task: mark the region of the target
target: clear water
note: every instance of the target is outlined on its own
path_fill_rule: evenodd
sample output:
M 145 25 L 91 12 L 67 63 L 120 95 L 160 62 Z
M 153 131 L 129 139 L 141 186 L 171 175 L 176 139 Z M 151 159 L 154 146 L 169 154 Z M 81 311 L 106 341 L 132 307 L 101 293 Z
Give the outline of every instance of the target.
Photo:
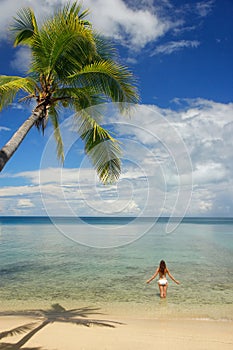
M 102 242 L 108 236 L 129 237 L 133 231 L 137 231 L 138 238 L 114 248 L 102 249 L 80 244 L 60 233 L 56 226 L 47 219 L 25 218 L 0 218 L 0 297 L 2 310 L 12 310 L 30 307 L 47 307 L 52 304 L 59 303 L 68 307 L 97 305 L 105 309 L 114 308 L 114 312 L 134 313 L 144 317 L 177 317 L 227 319 L 233 320 L 233 219 L 223 220 L 187 219 L 179 225 L 173 233 L 166 234 L 166 222 L 151 223 L 148 231 L 148 222 L 144 221 L 129 224 L 125 219 L 90 220 L 79 224 L 65 221 L 60 223 L 67 230 L 76 230 L 82 238 L 89 233 L 93 237 L 95 230 L 103 233 Z M 152 281 L 149 286 L 145 282 L 154 272 L 161 258 L 165 260 L 170 271 L 182 283 L 178 286 L 169 280 L 168 295 L 167 300 L 160 300 L 156 281 Z M 100 239 L 100 235 L 90 242 Z

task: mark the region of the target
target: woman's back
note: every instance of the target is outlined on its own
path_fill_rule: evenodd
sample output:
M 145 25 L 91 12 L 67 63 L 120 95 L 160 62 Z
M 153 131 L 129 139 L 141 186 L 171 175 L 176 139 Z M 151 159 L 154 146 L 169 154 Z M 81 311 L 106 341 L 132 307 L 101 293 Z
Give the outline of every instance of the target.
M 168 271 L 166 267 L 165 269 L 161 270 L 163 269 L 159 269 L 159 277 L 162 278 L 166 278 L 166 274 Z

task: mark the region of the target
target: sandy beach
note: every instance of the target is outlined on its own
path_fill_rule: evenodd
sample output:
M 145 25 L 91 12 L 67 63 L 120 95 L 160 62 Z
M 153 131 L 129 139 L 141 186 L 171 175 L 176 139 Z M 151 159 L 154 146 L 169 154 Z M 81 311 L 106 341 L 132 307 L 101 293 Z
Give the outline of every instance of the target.
M 102 315 L 98 316 L 90 314 L 88 317 L 78 317 L 71 322 L 62 315 L 58 315 L 47 319 L 36 320 L 31 317 L 7 316 L 0 317 L 0 349 L 11 350 L 25 349 L 36 350 L 72 350 L 76 349 L 89 350 L 120 350 L 118 349 L 127 350 L 157 349 L 161 347 L 174 350 L 178 349 L 199 350 L 230 350 L 233 346 L 233 321 L 193 320 L 179 319 L 175 320 L 157 319 L 147 319 L 128 317 L 122 317 L 111 315 Z M 38 322 L 33 324 L 31 330 L 29 325 L 36 321 Z
M 16 223 L 9 222 L 3 226 L 0 247 L 1 277 L 0 300 L 0 350 L 119 350 L 156 350 L 162 348 L 166 350 L 229 350 L 233 348 L 232 235 L 233 224 L 201 224 L 195 223 L 181 224 L 175 235 L 166 237 L 153 230 L 139 241 L 122 249 L 106 250 L 84 248 L 58 234 L 52 225 L 46 222 L 42 224 L 26 219 L 20 224 Z M 153 262 L 162 249 L 169 257 L 172 274 L 182 283 L 177 285 L 169 281 L 168 294 L 166 299 L 160 299 L 156 280 L 148 285 L 146 281 L 155 272 Z M 127 234 L 129 228 L 125 227 L 123 233 Z M 166 227 L 161 222 L 160 229 Z

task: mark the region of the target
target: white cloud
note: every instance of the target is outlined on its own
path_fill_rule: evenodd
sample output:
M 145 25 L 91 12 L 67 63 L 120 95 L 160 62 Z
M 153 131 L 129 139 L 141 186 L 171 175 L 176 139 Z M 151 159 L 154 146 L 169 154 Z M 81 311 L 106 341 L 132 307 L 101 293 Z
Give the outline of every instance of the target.
M 208 0 L 206 1 L 202 1 L 197 3 L 196 6 L 196 10 L 198 14 L 202 17 L 206 17 L 212 10 L 214 5 L 215 0 Z
M 30 50 L 26 47 L 20 47 L 16 52 L 15 57 L 11 62 L 11 66 L 12 68 L 18 70 L 16 71 L 22 72 L 24 73 L 28 71 L 28 69 L 31 59 L 31 55 Z
M 152 12 L 147 9 L 132 9 L 122 0 L 108 0 L 107 2 L 104 0 L 88 0 L 86 4 L 90 5 L 92 15 L 92 21 L 94 25 L 104 33 L 118 40 L 123 44 L 130 45 L 131 49 L 136 50 L 143 47 L 147 44 L 158 39 L 160 37 L 164 35 L 172 26 L 171 22 L 158 16 L 155 7 Z
M 204 184 L 208 184 L 212 182 L 219 182 L 224 181 L 224 183 L 227 176 L 227 170 L 225 166 L 221 163 L 215 163 L 206 161 L 206 163 L 202 164 L 197 164 L 196 169 L 194 169 L 193 174 L 193 179 L 195 184 L 199 184 L 197 185 L 200 186 Z
M 11 130 L 7 127 L 0 126 L 0 132 L 3 131 L 9 131 Z
M 24 208 L 22 209 L 26 208 L 30 208 L 34 207 L 34 204 L 30 201 L 32 200 L 28 199 L 24 198 L 25 199 L 19 199 L 17 203 L 17 207 L 20 208 Z
M 157 46 L 157 48 L 151 53 L 151 57 L 152 56 L 159 54 L 170 54 L 174 52 L 179 51 L 185 48 L 197 48 L 200 44 L 200 42 L 195 40 L 183 40 L 179 41 L 173 41 L 166 43 L 162 45 Z
M 233 103 L 226 104 L 200 99 L 179 101 L 179 110 L 162 109 L 155 106 L 139 106 L 131 120 L 113 117 L 115 129 L 123 146 L 123 162 L 122 175 L 118 184 L 114 186 L 101 186 L 93 169 L 87 168 L 84 161 L 81 169 L 57 168 L 46 168 L 39 171 L 30 171 L 13 174 L 0 175 L 0 179 L 4 179 L 4 184 L 8 178 L 11 184 L 0 188 L 2 215 L 19 213 L 19 203 L 24 214 L 39 215 L 45 214 L 54 215 L 135 215 L 170 215 L 174 209 L 174 215 L 183 215 L 187 209 L 187 215 L 215 215 L 219 216 L 230 215 L 233 211 L 233 157 L 232 153 L 233 109 Z M 19 179 L 23 179 L 28 185 L 18 186 Z M 191 191 L 193 197 L 189 203 Z M 44 203 L 40 200 L 42 194 Z M 193 181 L 193 191 L 191 186 Z

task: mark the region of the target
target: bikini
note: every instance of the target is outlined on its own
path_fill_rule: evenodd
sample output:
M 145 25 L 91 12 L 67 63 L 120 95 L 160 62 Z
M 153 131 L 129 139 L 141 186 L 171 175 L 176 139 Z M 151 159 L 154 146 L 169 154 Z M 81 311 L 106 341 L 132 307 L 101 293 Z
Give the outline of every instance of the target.
M 164 286 L 168 283 L 167 279 L 165 278 L 160 278 L 158 281 L 159 285 Z
M 164 286 L 168 283 L 168 279 L 167 281 L 165 273 L 167 272 L 165 269 L 164 273 L 159 272 L 161 273 L 159 273 L 160 276 L 158 282 L 159 285 Z

